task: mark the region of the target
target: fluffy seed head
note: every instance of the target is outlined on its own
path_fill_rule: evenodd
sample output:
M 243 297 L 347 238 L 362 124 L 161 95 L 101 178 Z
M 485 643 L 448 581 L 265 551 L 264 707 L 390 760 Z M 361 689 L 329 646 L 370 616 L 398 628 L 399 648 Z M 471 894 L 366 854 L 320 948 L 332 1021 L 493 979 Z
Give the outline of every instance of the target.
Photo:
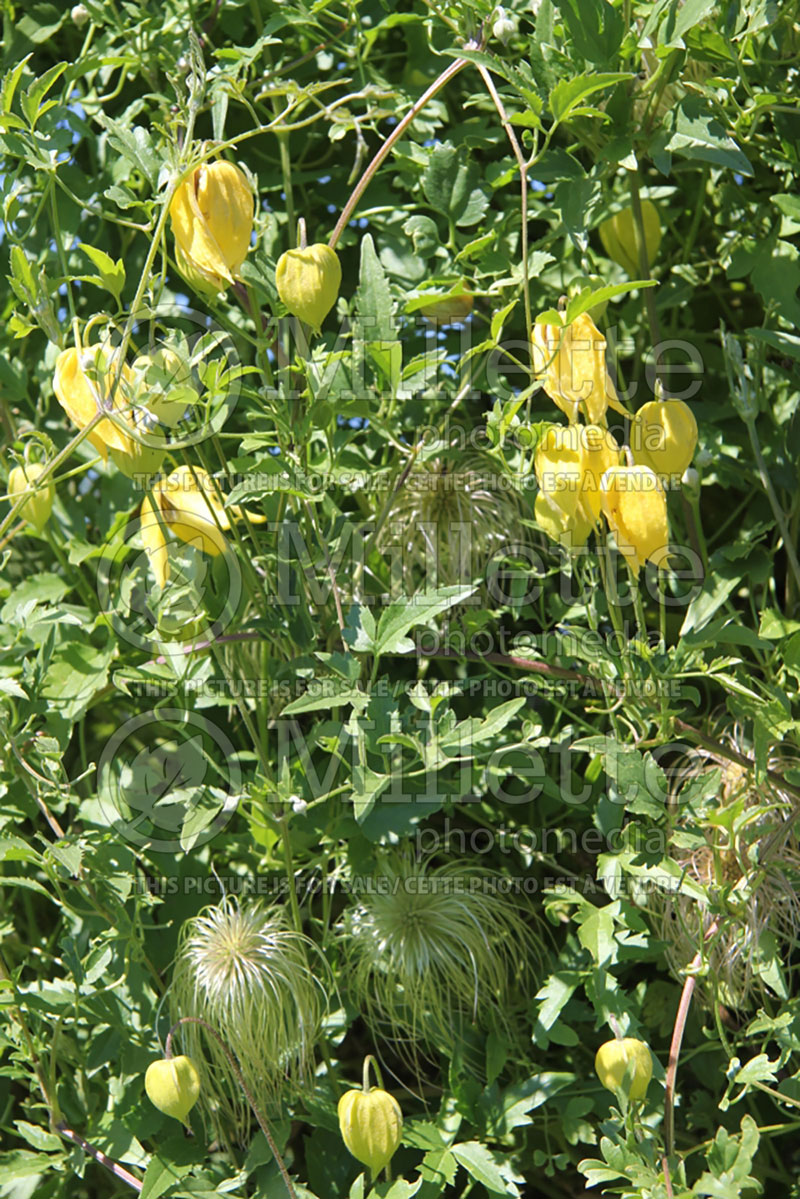
M 502 878 L 488 871 L 466 870 L 458 862 L 431 869 L 428 863 L 399 858 L 385 862 L 375 880 L 375 885 L 347 915 L 344 931 L 351 989 L 374 1033 L 400 1042 L 437 1048 L 453 1044 L 453 1038 L 472 1028 L 508 1027 L 514 984 L 529 984 L 531 967 L 540 947 L 525 920 L 526 913 L 501 892 Z
M 313 943 L 287 926 L 283 908 L 227 899 L 186 922 L 181 932 L 171 997 L 172 1019 L 191 1015 L 204 1019 L 217 1030 L 237 1057 L 248 1084 L 262 1106 L 273 1107 L 279 1090 L 299 1086 L 308 1074 L 326 1008 L 327 964 Z M 184 1025 L 182 1035 L 188 1051 L 198 1063 L 203 1083 L 201 1096 L 207 1113 L 215 1124 L 225 1121 L 242 1136 L 249 1126 L 249 1113 L 219 1047 L 197 1025 Z M 309 960 L 312 953 L 316 955 L 313 973 Z

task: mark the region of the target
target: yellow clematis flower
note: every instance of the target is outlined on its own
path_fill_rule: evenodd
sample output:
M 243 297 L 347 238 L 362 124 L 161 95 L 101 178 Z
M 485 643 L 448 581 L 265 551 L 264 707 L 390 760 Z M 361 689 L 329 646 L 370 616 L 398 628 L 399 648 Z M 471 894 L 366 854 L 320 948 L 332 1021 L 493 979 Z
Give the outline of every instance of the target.
M 572 425 L 568 427 L 553 427 L 545 434 L 536 450 L 534 466 L 539 488 L 534 507 L 537 522 L 550 538 L 575 549 L 584 544 L 601 513 L 600 483 L 605 470 L 619 462 L 619 447 L 609 431 L 599 426 Z
M 374 1178 L 388 1164 L 401 1142 L 403 1121 L 401 1108 L 394 1096 L 380 1088 L 373 1087 L 366 1090 L 353 1089 L 344 1093 L 338 1101 L 337 1111 L 342 1139 L 349 1152 L 361 1163 L 369 1167 Z
M 606 365 L 605 354 L 607 344 L 588 313 L 583 313 L 567 326 L 562 326 L 536 323 L 532 331 L 532 357 L 534 372 L 547 394 L 566 415 L 571 423 L 575 423 L 582 408 L 591 424 L 596 425 L 602 422 L 609 406 L 618 412 L 627 414 L 618 399 Z
M 550 538 L 569 548 L 577 548 L 583 545 L 591 532 L 592 516 L 582 501 L 583 464 L 580 444 L 572 434 L 572 428 L 554 428 L 548 430 L 536 450 L 534 464 L 539 490 L 534 503 L 534 513 L 537 523 Z
M 656 473 L 647 466 L 613 466 L 606 471 L 601 480 L 601 500 L 603 512 L 615 537 L 618 549 L 624 556 L 633 574 L 638 577 L 640 568 L 649 560 L 662 567 L 667 563 L 669 538 L 667 516 L 666 495 Z
M 188 280 L 202 290 L 217 293 L 235 282 L 249 249 L 254 219 L 254 196 L 246 177 L 239 167 L 225 161 L 217 161 L 198 166 L 179 187 L 170 205 L 170 217 L 175 240 L 175 254 L 178 267 Z
M 608 256 L 625 270 L 631 278 L 640 278 L 640 266 L 637 253 L 633 207 L 628 207 L 601 223 L 598 228 L 601 241 Z M 658 210 L 652 201 L 646 199 L 641 202 L 644 235 L 648 264 L 652 265 L 660 245 L 662 234 Z
M 53 385 L 57 399 L 77 428 L 82 429 L 101 411 L 112 412 L 121 419 L 116 422 L 109 419 L 102 419 L 88 435 L 88 440 L 106 461 L 110 447 L 124 453 L 131 453 L 132 441 L 125 431 L 127 404 L 123 396 L 122 383 L 130 380 L 130 369 L 124 364 L 120 377 L 120 384 L 111 397 L 110 392 L 117 372 L 113 361 L 101 346 L 85 350 L 82 355 L 73 346 L 59 354 L 56 363 Z M 92 376 L 91 380 L 83 368 L 84 364 Z
M 631 425 L 630 441 L 634 459 L 638 464 L 648 466 L 664 480 L 678 479 L 691 463 L 697 443 L 698 428 L 695 416 L 687 404 L 679 400 L 648 401 L 636 414 Z
M 147 553 L 159 587 L 163 589 L 169 577 L 168 545 L 165 532 L 171 532 L 182 541 L 213 557 L 226 552 L 229 544 L 224 532 L 231 528 L 228 512 L 239 518 L 244 511 L 238 505 L 226 510 L 219 501 L 211 476 L 204 470 L 182 465 L 164 479 L 158 481 L 142 502 L 141 517 L 141 539 Z M 262 523 L 267 517 L 247 511 L 250 520 L 255 523 Z
M 86 437 L 106 462 L 109 456 L 128 477 L 153 473 L 159 469 L 164 455 L 164 447 L 148 445 L 137 439 L 149 432 L 140 412 L 134 412 L 130 397 L 135 393 L 134 375 L 128 364 L 123 364 L 116 389 L 114 384 L 119 368 L 112 351 L 101 345 L 79 351 L 74 347 L 64 350 L 57 358 L 53 383 L 56 398 L 75 425 L 82 430 L 100 412 L 109 412 L 115 417 L 101 419 Z

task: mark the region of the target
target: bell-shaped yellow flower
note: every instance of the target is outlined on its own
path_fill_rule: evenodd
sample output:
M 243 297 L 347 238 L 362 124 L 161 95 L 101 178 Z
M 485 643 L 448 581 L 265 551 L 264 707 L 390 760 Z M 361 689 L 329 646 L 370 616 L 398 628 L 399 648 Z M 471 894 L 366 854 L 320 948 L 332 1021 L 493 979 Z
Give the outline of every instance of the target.
M 677 480 L 691 463 L 697 443 L 698 429 L 695 417 L 689 406 L 682 401 L 673 399 L 647 402 L 636 414 L 631 425 L 630 442 L 635 461 L 639 464 L 648 466 L 665 481 Z
M 637 251 L 633 208 L 629 207 L 600 223 L 598 230 L 602 244 L 609 258 L 616 262 L 633 278 L 639 278 L 641 270 Z M 641 201 L 645 245 L 649 264 L 653 263 L 660 245 L 662 233 L 658 210 L 652 201 L 646 199 Z
M 168 531 L 184 542 L 211 556 L 226 553 L 228 542 L 224 532 L 230 529 L 229 511 L 238 518 L 244 512 L 238 505 L 226 510 L 218 499 L 213 481 L 206 471 L 184 465 L 179 467 L 166 478 L 157 482 L 148 496 L 142 501 L 141 518 L 141 540 L 150 560 L 158 585 L 163 589 L 169 577 L 168 545 L 166 535 Z M 249 520 L 256 523 L 264 522 L 265 517 L 248 511 Z
M 591 511 L 584 505 L 582 493 L 584 470 L 582 452 L 575 426 L 568 428 L 553 427 L 547 431 L 536 450 L 534 464 L 539 490 L 534 505 L 535 519 L 544 532 L 553 540 L 573 550 L 583 545 L 591 532 L 593 522 Z
M 235 282 L 250 246 L 254 217 L 254 196 L 246 177 L 239 167 L 225 161 L 217 161 L 198 166 L 179 187 L 170 205 L 170 217 L 175 238 L 176 261 L 180 270 L 200 290 L 218 292 Z
M 342 277 L 341 265 L 335 251 L 325 244 L 315 244 L 302 249 L 290 250 L 281 255 L 276 266 L 276 284 L 279 296 L 290 313 L 309 325 L 317 332 L 337 299 Z
M 52 480 L 48 480 L 39 490 L 34 490 L 36 481 L 46 469 L 45 463 L 31 462 L 13 467 L 9 474 L 8 485 L 8 494 L 12 503 L 27 492 L 31 493 L 24 503 L 19 514 L 22 519 L 40 533 L 50 516 L 55 496 L 55 490 Z
M 604 473 L 601 482 L 601 499 L 603 512 L 615 537 L 618 549 L 623 554 L 632 573 L 637 577 L 642 566 L 648 559 L 663 567 L 668 557 L 668 532 L 666 495 L 656 473 L 647 466 L 613 466 Z
M 607 428 L 596 425 L 574 425 L 569 429 L 580 441 L 582 472 L 581 496 L 584 506 L 591 514 L 594 521 L 598 521 L 602 512 L 601 481 L 606 470 L 619 464 L 620 456 L 620 447 Z
M 123 384 L 130 381 L 130 369 L 123 364 L 119 384 L 111 397 L 111 392 L 117 371 L 114 361 L 101 346 L 83 351 L 84 371 L 80 352 L 74 347 L 63 351 L 57 358 L 53 383 L 54 391 L 59 402 L 77 428 L 82 429 L 101 411 L 113 412 L 118 420 L 102 419 L 88 435 L 88 440 L 106 461 L 109 449 L 116 449 L 122 454 L 134 453 L 133 442 L 126 432 L 128 404 L 123 394 Z
M 582 408 L 592 425 L 600 424 L 604 420 L 608 406 L 625 415 L 625 410 L 620 403 L 606 365 L 605 354 L 607 343 L 587 312 L 583 313 L 567 326 L 536 324 L 532 331 L 532 358 L 534 372 L 547 394 L 565 414 L 571 423 L 575 423 Z
M 166 448 L 148 442 L 149 427 L 143 413 L 134 407 L 132 400 L 135 390 L 134 376 L 129 366 L 123 363 L 116 389 L 114 383 L 119 369 L 113 354 L 103 346 L 94 346 L 79 353 L 74 347 L 62 352 L 57 358 L 53 384 L 56 397 L 75 425 L 81 430 L 101 411 L 113 413 L 115 419 L 103 418 L 88 435 L 88 440 L 106 461 L 109 456 L 128 477 L 155 473 L 160 468 Z
M 201 1087 L 200 1078 L 194 1062 L 187 1056 L 182 1055 L 177 1057 L 155 1061 L 148 1066 L 145 1076 L 145 1089 L 149 1098 L 156 1108 L 165 1114 L 187 1124 L 187 1116 L 199 1098 Z

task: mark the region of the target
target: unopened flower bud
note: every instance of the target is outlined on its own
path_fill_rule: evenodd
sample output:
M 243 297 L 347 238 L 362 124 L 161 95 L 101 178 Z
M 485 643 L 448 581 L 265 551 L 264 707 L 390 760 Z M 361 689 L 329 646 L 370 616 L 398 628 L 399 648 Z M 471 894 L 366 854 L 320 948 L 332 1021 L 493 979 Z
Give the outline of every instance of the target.
M 600 224 L 598 231 L 604 248 L 609 257 L 616 262 L 633 278 L 638 278 L 641 274 L 634 223 L 634 215 L 632 207 L 628 207 Z M 652 265 L 660 245 L 661 237 L 661 224 L 657 208 L 652 201 L 646 199 L 641 202 L 643 228 L 648 264 Z
M 670 476 L 679 477 L 691 463 L 697 443 L 698 426 L 691 408 L 681 400 L 656 400 L 644 404 L 635 415 L 631 427 L 631 448 L 636 462 L 641 465 L 648 466 L 661 477 Z
M 506 13 L 503 7 L 498 7 L 495 11 L 495 20 L 492 27 L 493 36 L 504 44 L 517 32 L 517 24 L 513 17 Z
M 55 495 L 54 485 L 50 480 L 41 489 L 30 495 L 23 505 L 19 515 L 40 534 L 51 513 Z M 35 486 L 36 481 L 46 469 L 44 463 L 30 463 L 16 466 L 10 471 L 8 483 L 8 493 L 12 501 Z
M 80 3 L 72 7 L 70 14 L 73 23 L 79 28 L 85 25 L 90 18 L 90 13 L 84 4 Z
M 340 1098 L 337 1108 L 341 1134 L 347 1148 L 357 1160 L 368 1167 L 375 1176 L 388 1164 L 400 1143 L 402 1135 L 402 1112 L 399 1105 L 392 1095 L 379 1088 L 372 1088 L 367 1091 L 354 1089 L 347 1092 Z
M 153 1062 L 147 1069 L 145 1077 L 145 1090 L 152 1103 L 165 1114 L 186 1123 L 186 1118 L 199 1097 L 200 1091 L 200 1080 L 197 1069 L 191 1059 L 185 1055 Z
M 281 255 L 276 266 L 276 283 L 279 296 L 290 313 L 309 325 L 318 332 L 324 320 L 336 301 L 341 283 L 341 265 L 335 251 L 325 244 L 319 243 L 303 249 L 290 250 Z
M 686 491 L 692 495 L 699 494 L 700 488 L 700 476 L 698 471 L 693 467 L 688 467 L 681 477 L 681 485 Z
M 609 1040 L 598 1049 L 595 1059 L 595 1070 L 602 1085 L 609 1090 L 615 1092 L 621 1088 L 627 1076 L 630 1077 L 628 1095 L 629 1099 L 641 1099 L 645 1096 L 652 1076 L 653 1066 L 652 1056 L 646 1043 L 633 1038 Z M 631 1075 L 627 1075 L 630 1067 Z

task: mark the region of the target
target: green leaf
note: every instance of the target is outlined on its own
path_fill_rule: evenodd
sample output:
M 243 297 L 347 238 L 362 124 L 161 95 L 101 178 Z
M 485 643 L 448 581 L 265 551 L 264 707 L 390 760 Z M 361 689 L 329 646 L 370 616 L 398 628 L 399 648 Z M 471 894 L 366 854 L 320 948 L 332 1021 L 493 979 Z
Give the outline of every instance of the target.
M 124 265 L 121 259 L 115 261 L 102 250 L 84 243 L 80 243 L 79 247 L 99 270 L 99 276 L 81 276 L 87 281 L 95 283 L 111 293 L 119 304 L 121 300 L 122 291 L 125 285 L 126 275 Z
M 571 40 L 579 54 L 588 62 L 599 65 L 607 64 L 617 53 L 625 33 L 625 26 L 621 12 L 605 0 L 559 0 L 559 7 Z
M 20 96 L 21 107 L 30 124 L 31 128 L 35 127 L 38 117 L 53 104 L 42 106 L 42 100 L 53 85 L 68 67 L 69 63 L 63 62 L 56 64 L 31 84 L 27 91 Z
M 549 105 L 554 119 L 557 124 L 567 119 L 575 108 L 590 95 L 633 77 L 629 73 L 623 72 L 602 74 L 582 74 L 560 81 L 550 94 Z
M 175 1184 L 181 1181 L 191 1170 L 191 1164 L 183 1164 L 179 1165 L 169 1159 L 172 1155 L 154 1156 L 147 1167 L 140 1194 L 140 1199 L 158 1199 Z
M 696 96 L 687 96 L 678 104 L 673 124 L 673 132 L 666 146 L 667 150 L 680 154 L 684 157 L 708 162 L 744 175 L 752 175 L 753 171 L 749 161 L 735 142 L 727 133 L 703 100 Z
M 450 585 L 395 601 L 382 614 L 378 626 L 374 649 L 375 654 L 411 652 L 415 644 L 405 636 L 412 627 L 429 623 L 433 618 L 465 600 L 476 591 L 476 586 Z
M 421 180 L 423 192 L 434 210 L 444 213 L 456 226 L 465 227 L 475 224 L 481 219 L 489 204 L 489 196 L 479 184 L 480 175 L 476 164 L 467 158 L 465 150 L 446 142 L 433 147 L 428 163 Z
M 658 286 L 657 280 L 635 280 L 627 283 L 604 286 L 594 290 L 587 288 L 583 289 L 569 301 L 564 319 L 567 324 L 571 323 L 580 315 L 597 305 L 615 297 L 633 291 Z
M 451 1153 L 475 1181 L 486 1187 L 490 1193 L 504 1195 L 508 1194 L 516 1196 L 519 1194 L 517 1187 L 512 1183 L 507 1182 L 500 1170 L 494 1154 L 480 1142 L 474 1141 L 452 1145 Z
M 778 1069 L 780 1068 L 780 1059 L 771 1062 L 766 1054 L 761 1053 L 755 1056 L 737 1071 L 733 1079 L 734 1084 L 746 1085 L 756 1081 L 775 1082 Z
M 355 817 L 359 824 L 363 823 L 372 811 L 379 796 L 384 791 L 391 781 L 391 776 L 386 774 L 379 774 L 364 766 L 356 765 L 353 770 L 353 789 L 351 797 L 353 803 Z
M 614 920 L 608 906 L 601 908 L 590 908 L 578 926 L 578 937 L 581 944 L 588 950 L 596 964 L 600 966 L 613 962 L 617 954 L 617 947 L 614 935 Z
M 384 269 L 376 252 L 371 234 L 366 234 L 361 241 L 361 251 L 359 284 L 356 300 L 356 307 L 359 318 L 359 334 L 365 342 L 395 342 L 397 337 L 396 328 L 392 318 L 393 303 L 389 286 Z
M 63 1155 L 55 1156 L 43 1153 L 37 1153 L 26 1150 L 18 1149 L 0 1155 L 0 1185 L 12 1184 L 18 1180 L 30 1178 L 40 1175 L 52 1179 L 55 1165 L 63 1159 Z

